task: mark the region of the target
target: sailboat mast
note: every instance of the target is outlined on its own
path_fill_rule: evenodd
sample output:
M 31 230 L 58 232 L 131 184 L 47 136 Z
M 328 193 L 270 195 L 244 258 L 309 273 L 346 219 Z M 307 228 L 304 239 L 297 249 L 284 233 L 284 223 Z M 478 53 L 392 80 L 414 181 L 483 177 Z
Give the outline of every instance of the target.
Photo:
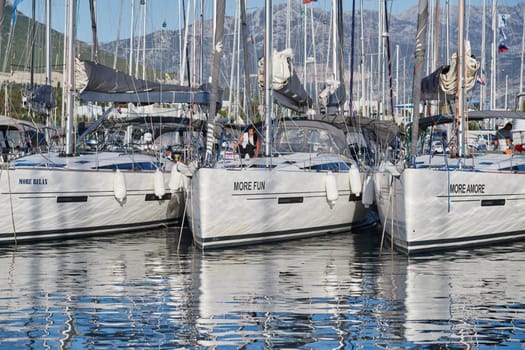
M 430 71 L 434 71 L 438 66 L 439 50 L 440 25 L 439 16 L 439 4 L 440 0 L 436 0 L 434 18 L 434 37 L 433 44 L 434 42 L 433 53 L 433 63 Z
M 75 42 L 76 24 L 75 17 L 77 4 L 77 0 L 69 0 L 68 29 L 68 35 L 67 70 L 68 83 L 67 100 L 67 108 L 66 141 L 66 146 L 65 151 L 66 155 L 72 155 L 74 151 L 73 129 L 74 125 L 74 96 L 75 84 L 74 75 L 75 53 Z
M 338 56 L 336 44 L 337 42 L 337 28 L 336 21 L 337 23 L 336 16 L 337 16 L 336 11 L 336 0 L 332 0 L 332 36 L 333 40 L 332 55 L 333 59 L 332 60 L 332 69 L 333 75 L 335 80 L 338 80 L 338 76 L 337 63 Z
M 482 32 L 481 55 L 481 74 L 484 74 L 485 70 L 486 58 L 486 51 L 485 47 L 486 39 L 486 0 L 483 0 L 482 11 Z M 484 85 L 480 85 L 480 98 L 479 109 L 484 111 L 485 107 L 485 101 L 486 89 Z
M 35 7 L 35 0 L 32 0 L 32 18 L 31 45 L 31 58 L 30 79 L 30 86 L 31 90 L 33 89 L 34 85 L 34 50 L 36 35 L 35 33 L 36 29 Z
M 354 47 L 355 25 L 355 16 L 356 0 L 352 0 L 352 18 L 351 41 L 350 48 L 351 46 L 350 55 L 350 71 L 349 94 L 349 106 L 351 115 L 352 115 L 354 110 L 353 105 L 353 95 L 354 73 Z
M 247 119 L 247 123 L 248 125 L 252 123 L 251 93 L 249 72 L 248 63 L 248 47 L 247 32 L 247 28 L 246 7 L 245 0 L 241 0 L 241 27 L 243 47 L 243 54 L 244 74 L 245 78 L 244 87 L 244 95 L 246 107 Z
M 129 63 L 128 74 L 133 76 L 133 49 L 134 29 L 134 0 L 132 0 L 131 6 L 130 25 L 130 42 Z
M 223 54 L 224 25 L 225 5 L 226 0 L 217 0 L 216 5 L 215 17 L 216 17 L 214 32 L 214 43 L 212 56 L 211 79 L 210 111 L 208 117 L 206 153 L 206 159 L 207 165 L 211 165 L 211 159 L 214 142 L 214 138 L 215 118 L 217 110 L 218 90 L 221 58 Z
M 457 75 L 456 104 L 456 121 L 458 136 L 458 149 L 460 157 L 464 156 L 466 151 L 465 146 L 465 135 L 464 128 L 466 119 L 465 112 L 465 98 L 464 94 L 465 88 L 465 51 L 464 28 L 465 5 L 464 0 L 458 0 L 458 52 Z
M 204 75 L 204 44 L 203 46 L 204 38 L 204 17 L 205 1 L 201 0 L 200 7 L 200 30 L 199 51 L 199 66 L 198 64 L 199 79 L 198 81 L 199 85 L 203 84 L 204 78 L 203 73 Z
M 96 0 L 90 0 L 89 2 L 91 18 L 92 37 L 93 41 L 92 54 L 91 59 L 95 62 L 99 63 L 98 52 L 98 44 L 97 33 L 96 12 Z
M 135 60 L 134 63 L 135 64 L 134 77 L 139 78 L 139 62 L 141 50 L 141 41 L 143 37 L 141 30 L 140 24 L 143 12 L 143 6 L 139 6 L 139 11 L 137 16 L 138 32 L 136 46 Z
M 368 118 L 369 112 L 368 106 L 369 102 L 367 96 L 366 71 L 366 61 L 364 39 L 364 9 L 363 0 L 360 0 L 360 31 L 361 53 L 361 59 L 360 66 L 361 72 L 361 99 L 363 102 L 362 106 L 363 110 L 363 115 Z
M 6 2 L 6 0 L 0 0 L 0 27 L 4 28 L 3 27 L 4 19 L 4 10 Z M 0 47 L 2 47 L 2 35 L 0 35 Z M 7 58 L 4 58 L 4 63 L 6 59 Z M 7 48 L 6 46 L 6 50 L 7 52 Z M 4 65 L 5 67 L 5 62 Z M 7 56 L 6 54 L 5 56 Z
M 450 57 L 450 53 L 449 50 L 450 50 L 449 46 L 451 45 L 447 44 L 450 42 L 449 39 L 449 27 L 450 11 L 450 7 L 449 0 L 446 0 L 446 38 L 445 42 L 447 43 L 446 45 L 446 56 L 447 58 Z
M 286 48 L 290 48 L 291 46 L 291 16 L 292 0 L 288 0 L 287 9 L 286 29 Z M 306 14 L 306 6 L 305 9 L 305 16 Z
M 343 9 L 342 0 L 337 0 L 337 17 L 336 21 L 337 25 L 337 42 L 336 46 L 337 50 L 337 59 L 338 67 L 337 65 L 338 73 L 338 79 L 340 84 L 344 86 L 344 59 L 343 55 L 344 49 L 344 43 L 343 38 L 344 40 L 343 21 Z
M 68 78 L 66 61 L 67 57 L 68 43 L 68 35 L 63 35 L 63 56 L 64 62 L 62 74 L 62 95 L 63 97 L 61 103 L 61 121 L 60 125 L 62 130 L 66 129 L 65 128 L 66 120 L 67 111 L 66 113 L 67 106 L 67 102 L 65 96 L 67 96 L 68 90 Z M 69 4 L 70 3 L 66 2 L 64 8 L 64 33 L 68 33 L 68 22 Z M 64 141 L 62 138 L 61 142 L 62 146 Z
M 421 85 L 423 64 L 425 60 L 425 45 L 428 17 L 428 0 L 419 0 L 416 38 L 415 57 L 415 62 L 413 86 L 413 101 L 412 118 L 411 141 L 410 154 L 412 167 L 416 167 L 415 160 L 417 152 L 417 145 L 419 130 L 419 105 L 421 93 Z
M 51 0 L 46 0 L 46 84 L 51 85 L 51 76 L 52 72 L 51 65 Z
M 304 9 L 304 15 L 302 16 L 303 22 L 303 44 L 304 42 L 303 49 L 303 82 L 306 83 L 307 75 L 307 27 L 308 13 L 307 9 L 308 9 L 306 5 L 303 5 Z M 287 48 L 291 47 L 292 46 L 287 46 Z
M 391 53 L 390 37 L 389 26 L 389 20 L 387 2 L 386 0 L 384 3 L 384 16 L 386 35 L 386 43 L 387 59 L 388 71 L 389 83 L 390 107 L 390 111 L 392 116 L 392 120 L 395 121 L 394 116 L 394 105 L 393 82 L 392 64 Z M 386 107 L 385 110 L 386 113 Z
M 232 110 L 235 115 L 235 121 L 237 122 L 239 116 L 237 112 L 236 103 L 239 101 L 235 99 L 235 95 L 233 86 L 234 86 L 235 73 L 238 66 L 237 64 L 231 64 L 230 71 L 230 78 L 229 87 L 230 85 L 229 93 L 228 116 L 232 116 Z M 238 31 L 239 20 L 240 16 L 238 12 L 240 11 L 240 4 L 236 4 L 235 8 L 234 21 L 234 29 L 233 40 L 232 57 L 231 62 L 235 62 L 233 57 L 234 57 L 236 53 L 239 49 L 237 45 L 238 43 L 238 35 L 239 29 Z
M 521 66 L 520 73 L 520 94 L 523 93 L 523 74 L 524 70 L 525 52 L 525 6 L 523 9 L 523 33 L 521 36 L 521 63 L 520 68 Z M 515 106 L 520 110 L 521 110 L 521 106 Z
M 197 77 L 196 63 L 197 57 L 197 52 L 196 50 L 199 44 L 197 40 L 197 16 L 196 18 L 198 0 L 189 0 L 188 3 L 187 18 L 185 22 L 188 26 L 188 37 L 190 41 L 187 43 L 194 42 L 193 44 L 189 44 L 187 48 L 186 59 L 186 64 L 188 75 L 188 87 L 195 85 Z M 189 27 L 191 23 L 191 33 Z
M 313 92 L 314 90 L 314 96 L 319 97 L 318 88 L 317 76 L 318 78 L 317 69 L 317 61 L 316 46 L 315 33 L 316 35 L 313 19 L 313 7 L 310 7 L 310 20 L 311 36 L 313 59 L 314 74 L 313 81 L 314 87 Z M 319 109 L 319 104 L 317 103 L 315 108 Z
M 184 82 L 185 72 L 187 69 L 188 82 L 187 80 L 188 87 L 191 87 L 191 79 L 189 57 L 189 49 L 188 45 L 189 35 L 189 29 L 187 23 L 187 18 L 189 22 L 190 12 L 190 8 L 189 4 L 186 11 L 185 0 L 182 0 L 183 29 L 184 31 L 184 41 L 182 53 L 182 58 L 180 64 L 180 82 L 181 86 Z M 215 38 L 215 31 L 214 36 Z
M 265 0 L 265 50 L 264 54 L 265 74 L 265 138 L 265 145 L 266 167 L 270 168 L 271 140 L 271 131 L 270 129 L 272 121 L 273 109 L 273 102 L 272 104 L 273 96 L 272 83 L 273 79 L 272 60 L 272 45 L 273 47 L 272 38 L 272 0 Z
M 491 48 L 491 71 L 490 94 L 490 109 L 496 109 L 496 61 L 497 39 L 497 11 L 496 13 L 497 0 L 492 0 L 492 22 L 493 40 Z
M 377 98 L 377 118 L 380 119 L 383 111 L 384 82 L 383 75 L 383 18 L 382 13 L 383 9 L 382 4 L 382 0 L 378 0 L 378 8 L 377 15 L 378 13 L 377 36 L 377 69 L 375 73 L 377 78 L 376 88 Z
M 115 42 L 114 59 L 113 64 L 113 68 L 115 71 L 117 66 L 118 50 L 120 38 L 121 22 L 122 18 L 123 6 L 123 1 L 125 0 L 121 0 L 120 6 L 118 23 L 117 28 L 117 36 Z
M 51 85 L 51 77 L 52 73 L 51 64 L 51 0 L 46 0 L 46 85 Z M 46 117 L 45 122 L 46 126 L 50 126 L 50 122 L 51 110 L 50 108 L 46 108 Z M 49 136 L 46 132 L 46 140 L 49 145 Z
M 145 80 L 146 78 L 146 29 L 147 9 L 146 0 L 140 2 L 142 9 L 143 18 L 142 25 L 143 25 L 142 32 L 142 79 Z M 138 58 L 137 61 L 138 63 Z

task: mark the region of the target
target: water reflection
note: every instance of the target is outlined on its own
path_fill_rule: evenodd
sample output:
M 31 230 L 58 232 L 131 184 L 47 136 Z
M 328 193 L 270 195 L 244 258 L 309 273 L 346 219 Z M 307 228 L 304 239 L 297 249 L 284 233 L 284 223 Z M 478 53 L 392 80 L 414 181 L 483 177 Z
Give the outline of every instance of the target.
M 508 345 L 514 342 L 516 347 L 525 342 L 525 272 L 519 267 L 524 265 L 525 256 L 523 252 L 525 243 L 516 243 L 511 245 L 434 255 L 407 259 L 399 255 L 390 256 L 389 261 L 382 264 L 382 271 L 378 283 L 381 298 L 403 301 L 404 309 L 403 319 L 399 331 L 407 342 L 420 344 L 445 344 L 468 348 L 478 348 L 482 345 Z
M 340 245 L 332 245 L 332 238 L 310 240 L 274 245 L 270 248 L 262 246 L 240 250 L 229 250 L 206 253 L 194 261 L 201 264 L 195 279 L 200 281 L 198 302 L 199 308 L 199 329 L 210 337 L 199 344 L 204 346 L 244 344 L 246 339 L 272 347 L 322 346 L 337 347 L 347 345 L 360 334 L 368 302 L 366 297 L 368 293 L 367 286 L 373 284 L 373 274 L 366 275 L 367 265 L 364 256 L 356 253 L 357 247 L 352 236 L 338 238 Z
M 525 278 L 519 267 L 523 265 L 525 243 L 489 249 L 439 255 L 428 258 L 409 258 L 388 252 L 379 257 L 378 233 L 369 231 L 244 248 L 203 252 L 184 241 L 178 246 L 178 232 L 155 231 L 139 235 L 135 234 L 67 241 L 63 243 L 44 243 L 0 249 L 0 348 L 91 348 L 95 347 L 176 348 L 226 347 L 267 348 L 392 348 L 450 346 L 480 347 L 494 344 L 518 347 L 525 342 L 524 312 Z

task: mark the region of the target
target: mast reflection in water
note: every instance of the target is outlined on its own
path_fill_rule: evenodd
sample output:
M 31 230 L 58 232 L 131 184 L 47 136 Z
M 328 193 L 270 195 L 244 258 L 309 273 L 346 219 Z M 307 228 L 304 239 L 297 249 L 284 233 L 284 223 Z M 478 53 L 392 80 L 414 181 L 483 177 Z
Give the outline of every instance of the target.
M 0 348 L 200 348 L 204 347 L 297 348 L 353 348 L 462 347 L 491 348 L 495 345 L 519 348 L 525 343 L 525 275 L 523 271 L 525 243 L 415 258 L 388 252 L 379 257 L 379 234 L 373 230 L 273 244 L 204 252 L 183 241 L 178 251 L 177 232 L 156 231 L 142 234 L 119 235 L 111 237 L 72 240 L 62 243 L 51 242 L 0 248 Z

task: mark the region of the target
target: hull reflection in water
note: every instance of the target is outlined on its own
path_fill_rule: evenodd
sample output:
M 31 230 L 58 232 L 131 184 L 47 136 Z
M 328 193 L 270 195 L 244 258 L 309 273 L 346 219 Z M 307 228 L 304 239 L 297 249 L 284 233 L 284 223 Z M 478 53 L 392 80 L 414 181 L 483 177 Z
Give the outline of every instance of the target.
M 524 243 L 497 250 L 479 250 L 475 255 L 458 253 L 426 259 L 409 259 L 399 254 L 379 256 L 379 236 L 376 231 L 367 231 L 236 249 L 203 252 L 187 242 L 182 242 L 178 251 L 178 232 L 152 231 L 141 235 L 131 234 L 68 241 L 62 244 L 47 242 L 16 247 L 0 247 L 0 348 L 203 348 L 207 347 L 300 348 L 412 348 L 422 344 L 453 346 L 462 345 L 479 348 L 496 345 L 519 347 L 525 338 L 524 275 L 518 269 L 523 263 Z
M 349 346 L 360 333 L 365 331 L 362 327 L 365 318 L 359 313 L 368 308 L 365 288 L 372 282 L 371 277 L 366 275 L 364 266 L 355 255 L 356 248 L 350 236 L 340 247 L 331 246 L 329 238 L 301 240 L 296 243 L 274 245 L 268 249 L 230 250 L 210 253 L 195 261 L 201 264 L 196 278 L 199 282 L 198 305 L 200 317 L 196 326 L 211 337 L 199 341 L 200 346 L 235 346 L 252 343 L 268 347 L 283 347 L 314 346 L 326 347 Z
M 391 264 L 386 259 L 378 285 L 383 298 L 403 301 L 404 312 L 403 321 L 400 325 L 400 331 L 407 342 L 417 344 L 440 344 L 455 345 L 467 348 L 478 348 L 482 345 L 497 345 L 501 346 L 516 342 L 523 344 L 525 337 L 525 271 L 518 266 L 523 265 L 525 243 L 500 247 L 463 251 L 447 254 L 412 258 L 396 255 Z

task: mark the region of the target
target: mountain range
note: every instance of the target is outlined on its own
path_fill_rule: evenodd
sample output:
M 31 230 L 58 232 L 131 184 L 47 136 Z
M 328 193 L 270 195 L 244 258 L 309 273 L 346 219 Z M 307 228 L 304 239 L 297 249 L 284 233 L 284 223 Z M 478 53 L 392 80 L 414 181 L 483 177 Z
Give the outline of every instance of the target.
M 365 11 L 363 15 L 364 29 L 360 30 L 360 13 L 345 12 L 343 16 L 345 82 L 350 81 L 350 65 L 353 60 L 354 85 L 359 84 L 359 63 L 364 56 L 366 61 L 367 73 L 376 90 L 372 94 L 380 95 L 381 77 L 387 77 L 389 71 L 387 62 L 378 69 L 378 52 L 385 50 L 382 57 L 388 57 L 385 47 L 388 39 L 390 46 L 391 68 L 394 86 L 410 92 L 414 65 L 414 49 L 417 14 L 417 6 L 399 14 L 389 14 L 388 29 L 383 25 L 383 35 L 378 35 L 378 11 Z M 329 34 L 332 30 L 330 13 L 317 7 L 305 7 L 297 4 L 291 9 L 290 24 L 288 25 L 286 4 L 274 5 L 273 22 L 273 41 L 275 50 L 283 50 L 286 46 L 287 37 L 294 54 L 294 67 L 300 79 L 306 78 L 305 84 L 312 84 L 315 78 L 319 84 L 331 77 L 331 40 Z M 145 53 L 141 51 L 138 58 L 140 65 L 144 62 L 149 69 L 147 79 L 160 80 L 167 78 L 178 80 L 183 55 L 181 47 L 184 40 L 184 33 L 177 30 L 162 29 L 145 36 L 145 42 L 139 37 L 134 38 L 134 47 L 146 48 Z M 497 88 L 500 104 L 506 92 L 513 97 L 519 92 L 523 31 L 523 20 L 521 16 L 525 3 L 511 7 L 498 7 L 499 14 L 507 14 L 507 21 L 503 30 L 506 37 L 505 43 L 509 50 L 497 55 Z M 210 67 L 212 40 L 212 20 L 205 21 L 188 27 L 188 43 L 187 56 L 190 60 L 183 65 L 190 68 L 191 83 L 199 84 L 207 81 L 210 74 Z M 3 71 L 21 70 L 30 68 L 29 51 L 31 20 L 19 14 L 10 49 L 8 46 L 10 26 L 8 18 L 10 11 L 6 9 L 2 26 L 0 48 L 9 55 L 1 60 Z M 249 56 L 248 69 L 252 75 L 257 72 L 257 59 L 263 55 L 265 31 L 264 8 L 259 8 L 247 13 L 248 48 Z M 440 17 L 439 31 L 434 25 L 429 32 L 438 43 L 437 65 L 448 64 L 446 52 L 453 53 L 457 47 L 457 10 L 451 5 L 449 19 Z M 238 42 L 234 31 L 240 27 L 232 16 L 225 19 L 225 38 L 221 72 L 221 85 L 228 87 L 233 63 L 240 62 L 240 75 L 242 78 L 242 55 L 234 50 Z M 116 50 L 119 58 L 117 68 L 127 72 L 130 44 L 128 39 L 100 44 L 99 63 L 113 66 L 113 54 Z M 480 59 L 482 43 L 482 8 L 471 5 L 468 11 L 466 30 L 472 49 L 472 54 Z M 37 36 L 34 41 L 35 53 L 32 65 L 41 70 L 44 52 L 43 25 L 37 24 L 35 32 Z M 485 71 L 480 73 L 488 82 L 490 73 L 492 33 L 490 17 L 488 13 L 486 18 Z M 63 64 L 63 41 L 61 33 L 53 31 L 53 53 L 54 68 L 60 71 Z M 78 43 L 78 55 L 83 59 L 91 59 L 92 48 L 87 43 Z M 445 41 L 447 21 L 449 24 L 449 43 Z M 425 66 L 430 67 L 433 60 L 428 59 Z M 350 52 L 354 52 L 354 60 L 350 59 Z M 429 44 L 429 52 L 433 52 L 433 46 Z M 428 74 L 433 68 L 425 68 Z M 381 68 L 385 74 L 377 73 Z M 497 32 L 497 41 L 501 34 Z M 361 55 L 362 46 L 365 54 Z M 305 8 L 308 14 L 305 18 Z M 408 92 L 402 94 L 410 96 Z

